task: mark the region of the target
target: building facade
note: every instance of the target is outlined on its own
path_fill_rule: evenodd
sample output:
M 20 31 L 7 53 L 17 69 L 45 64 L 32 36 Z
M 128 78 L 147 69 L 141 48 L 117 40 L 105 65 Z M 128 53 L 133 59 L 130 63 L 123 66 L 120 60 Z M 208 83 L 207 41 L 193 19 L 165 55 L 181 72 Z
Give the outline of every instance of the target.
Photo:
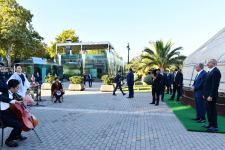
M 68 42 L 70 43 L 61 43 L 56 45 L 56 55 L 55 60 L 58 64 L 63 66 L 63 72 L 64 76 L 68 76 L 90 74 L 95 78 L 101 78 L 101 76 L 105 74 L 114 75 L 119 71 L 123 71 L 124 66 L 122 57 L 119 57 L 119 56 L 109 42 L 84 42 L 72 43 Z

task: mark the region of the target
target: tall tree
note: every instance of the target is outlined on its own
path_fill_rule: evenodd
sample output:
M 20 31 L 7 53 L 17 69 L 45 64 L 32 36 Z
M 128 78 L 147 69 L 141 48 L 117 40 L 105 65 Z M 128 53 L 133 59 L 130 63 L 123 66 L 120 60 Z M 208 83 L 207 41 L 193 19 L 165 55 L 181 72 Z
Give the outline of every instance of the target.
M 0 0 L 0 48 L 1 52 L 0 53 L 7 56 L 8 64 L 9 65 L 11 65 L 11 55 L 13 59 L 22 59 L 30 57 L 34 52 L 33 50 L 38 47 L 38 45 L 42 44 L 40 41 L 44 39 L 33 29 L 31 22 L 33 16 L 30 11 L 26 9 L 21 6 L 14 0 Z
M 163 39 L 158 41 L 149 43 L 151 44 L 151 47 L 147 48 L 144 49 L 144 52 L 141 57 L 142 58 L 142 62 L 145 63 L 146 66 L 161 67 L 167 69 L 174 65 L 182 65 L 184 60 L 187 57 L 185 56 L 180 54 L 180 51 L 184 48 L 180 47 L 179 47 L 172 49 L 173 45 L 174 44 L 170 41 L 164 43 Z
M 55 55 L 56 44 L 61 43 L 65 43 L 66 41 L 66 40 L 70 39 L 72 43 L 73 42 L 77 42 L 79 41 L 79 37 L 76 34 L 75 30 L 71 29 L 66 30 L 62 31 L 58 36 L 57 35 L 54 42 L 52 42 L 50 47 L 48 47 L 48 51 L 51 58 L 53 58 Z M 59 48 L 57 49 L 59 53 L 62 53 L 63 52 L 63 48 Z

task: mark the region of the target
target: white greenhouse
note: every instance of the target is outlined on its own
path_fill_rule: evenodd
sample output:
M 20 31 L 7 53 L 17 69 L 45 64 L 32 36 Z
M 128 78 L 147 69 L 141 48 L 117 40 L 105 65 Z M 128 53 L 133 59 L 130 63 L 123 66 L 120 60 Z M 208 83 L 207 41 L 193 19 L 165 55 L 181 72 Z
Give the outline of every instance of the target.
M 220 31 L 205 43 L 199 48 L 186 58 L 183 69 L 184 79 L 184 87 L 191 87 L 191 86 L 193 83 L 193 81 L 197 73 L 195 70 L 194 66 L 198 63 L 204 63 L 205 65 L 205 70 L 207 71 L 208 69 L 206 65 L 208 60 L 211 59 L 216 59 L 218 62 L 218 66 L 217 66 L 220 70 L 222 75 L 219 90 L 221 92 L 225 92 L 225 75 L 224 77 L 225 71 L 225 28 L 224 28 Z

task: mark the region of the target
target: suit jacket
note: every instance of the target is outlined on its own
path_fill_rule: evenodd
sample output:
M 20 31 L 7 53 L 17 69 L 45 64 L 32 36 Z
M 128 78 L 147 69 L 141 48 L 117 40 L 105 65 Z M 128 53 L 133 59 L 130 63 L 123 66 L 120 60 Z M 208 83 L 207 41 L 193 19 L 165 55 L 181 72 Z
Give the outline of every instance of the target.
M 218 95 L 218 90 L 221 77 L 221 74 L 218 68 L 216 66 L 213 70 L 208 73 L 207 73 L 204 85 L 204 97 L 206 98 L 210 96 L 214 99 L 212 100 L 215 101 L 217 99 Z
M 169 73 L 167 76 L 167 82 L 168 80 L 167 85 L 169 85 L 173 84 L 174 76 L 174 74 L 173 73 Z
M 179 70 L 174 78 L 173 84 L 176 86 L 182 86 L 183 84 L 183 75 Z
M 162 77 L 162 81 L 161 84 L 162 82 L 162 87 L 164 87 L 168 84 L 168 80 L 167 75 L 166 73 L 163 73 L 163 76 L 161 73 Z
M 205 79 L 205 78 L 207 74 L 205 70 L 202 70 L 200 74 L 198 75 L 193 84 L 195 93 L 196 98 L 197 97 L 202 97 L 203 95 L 203 87 Z
M 153 80 L 152 88 L 156 90 L 160 91 L 162 87 L 161 84 L 162 86 L 162 82 L 163 76 L 161 74 L 157 74 L 156 77 L 157 78 Z
M 115 83 L 117 84 L 121 84 L 122 78 L 123 77 L 119 74 L 117 74 L 115 78 Z
M 8 87 L 5 81 L 1 72 L 0 73 L 0 92 L 8 92 Z
M 0 96 L 0 101 L 7 103 L 10 103 L 11 100 L 13 100 L 9 98 L 8 89 L 7 92 L 3 92 Z
M 129 86 L 133 86 L 134 84 L 134 75 L 132 71 L 129 71 L 128 75 L 127 73 L 127 85 Z

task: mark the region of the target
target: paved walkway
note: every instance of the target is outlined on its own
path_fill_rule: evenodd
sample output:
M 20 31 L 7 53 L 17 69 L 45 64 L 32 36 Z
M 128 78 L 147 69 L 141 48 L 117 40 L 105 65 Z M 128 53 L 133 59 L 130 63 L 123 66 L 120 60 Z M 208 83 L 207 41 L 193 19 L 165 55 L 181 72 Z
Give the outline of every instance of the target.
M 95 83 L 92 89 L 87 88 L 86 91 L 78 92 L 74 92 L 66 91 L 66 95 L 64 97 L 64 102 L 60 104 L 59 103 L 53 104 L 50 100 L 49 95 L 49 91 L 43 91 L 45 101 L 40 103 L 45 107 L 32 107 L 31 111 L 36 115 L 39 120 L 39 124 L 36 129 L 43 142 L 41 144 L 32 131 L 23 134 L 29 138 L 26 141 L 18 143 L 21 145 L 17 148 L 13 148 L 16 150 L 203 150 L 221 150 L 225 149 L 225 134 L 217 134 L 190 132 L 186 131 L 186 130 L 175 116 L 164 103 L 160 103 L 160 106 L 154 106 L 149 104 L 151 98 L 149 93 L 135 93 L 135 99 L 128 99 L 120 93 L 113 97 L 111 93 L 102 93 L 98 91 L 100 85 Z M 8 128 L 5 133 L 5 138 L 8 136 L 10 129 Z M 6 150 L 11 149 L 4 146 L 2 149 Z

